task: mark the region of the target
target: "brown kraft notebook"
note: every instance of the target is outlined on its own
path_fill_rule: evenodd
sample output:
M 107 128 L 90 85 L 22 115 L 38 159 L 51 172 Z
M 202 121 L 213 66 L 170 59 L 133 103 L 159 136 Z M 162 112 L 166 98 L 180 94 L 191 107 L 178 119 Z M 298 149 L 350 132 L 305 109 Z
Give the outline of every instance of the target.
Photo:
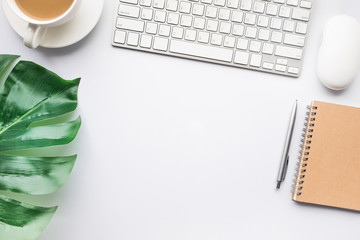
M 316 101 L 313 101 L 309 107 L 309 111 L 307 115 L 303 138 L 303 143 L 298 165 L 297 173 L 293 190 L 293 200 L 301 202 L 323 205 L 360 211 L 360 108 L 339 105 Z

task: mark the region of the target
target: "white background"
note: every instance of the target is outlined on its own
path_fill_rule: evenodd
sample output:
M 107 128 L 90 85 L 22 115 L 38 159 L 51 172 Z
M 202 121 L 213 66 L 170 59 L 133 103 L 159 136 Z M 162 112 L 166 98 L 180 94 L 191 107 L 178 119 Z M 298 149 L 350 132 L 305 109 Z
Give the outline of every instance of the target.
M 41 236 L 39 240 L 95 240 L 104 239 L 139 240 L 300 239 L 360 239 L 360 214 L 355 212 L 325 207 L 300 204 L 291 200 L 291 185 L 297 158 L 306 105 L 313 99 L 360 107 L 360 76 L 347 90 L 339 92 L 330 91 L 321 85 L 316 76 L 316 59 L 323 26 L 331 16 L 343 13 L 350 14 L 360 20 L 360 2 L 356 0 L 318 0 L 315 5 L 302 75 L 297 79 L 223 66 L 111 47 L 112 30 L 116 8 L 116 0 L 105 0 L 104 11 L 96 29 L 82 41 L 64 49 L 43 49 L 30 50 L 23 46 L 21 38 L 8 25 L 2 9 L 0 9 L 0 53 L 21 54 L 23 59 L 35 61 L 67 79 L 82 77 L 79 93 L 78 113 L 82 116 L 83 123 L 77 138 L 63 153 L 78 153 L 77 163 L 66 185 L 58 192 L 50 196 L 29 198 L 29 202 L 50 206 L 60 205 L 56 215 Z M 275 190 L 276 179 L 292 105 L 295 99 L 299 99 L 299 109 L 290 154 L 290 164 L 287 178 L 279 191 Z

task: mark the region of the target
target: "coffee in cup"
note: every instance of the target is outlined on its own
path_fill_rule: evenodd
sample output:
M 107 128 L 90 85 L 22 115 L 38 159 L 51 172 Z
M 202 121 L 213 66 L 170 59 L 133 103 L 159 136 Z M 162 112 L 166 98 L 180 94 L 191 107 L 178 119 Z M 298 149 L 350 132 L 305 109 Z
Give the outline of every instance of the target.
M 30 18 L 35 19 L 41 21 L 45 21 L 57 18 L 64 14 L 71 6 L 73 4 L 74 0 L 15 0 L 16 3 L 19 9 Z

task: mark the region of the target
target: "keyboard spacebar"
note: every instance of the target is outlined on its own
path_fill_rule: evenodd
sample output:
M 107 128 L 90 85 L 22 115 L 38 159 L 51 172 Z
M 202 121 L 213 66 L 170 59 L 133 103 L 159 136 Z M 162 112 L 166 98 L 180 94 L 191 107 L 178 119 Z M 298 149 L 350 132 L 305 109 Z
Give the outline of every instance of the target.
M 171 40 L 170 47 L 169 51 L 175 53 L 183 54 L 193 56 L 199 57 L 216 60 L 227 62 L 231 62 L 232 60 L 233 51 L 231 50 L 215 47 L 188 42 L 186 42 L 175 40 Z

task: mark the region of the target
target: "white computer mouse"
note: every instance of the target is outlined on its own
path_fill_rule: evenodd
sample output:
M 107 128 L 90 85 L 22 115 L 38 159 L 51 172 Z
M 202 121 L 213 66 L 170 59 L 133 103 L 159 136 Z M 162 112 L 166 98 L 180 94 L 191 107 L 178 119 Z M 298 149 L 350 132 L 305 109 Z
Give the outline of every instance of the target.
M 347 88 L 353 81 L 355 79 L 360 68 L 360 23 L 352 17 L 345 15 L 337 15 L 328 20 L 323 32 L 323 39 L 318 53 L 317 72 L 319 80 L 327 87 L 333 90 L 341 90 Z

